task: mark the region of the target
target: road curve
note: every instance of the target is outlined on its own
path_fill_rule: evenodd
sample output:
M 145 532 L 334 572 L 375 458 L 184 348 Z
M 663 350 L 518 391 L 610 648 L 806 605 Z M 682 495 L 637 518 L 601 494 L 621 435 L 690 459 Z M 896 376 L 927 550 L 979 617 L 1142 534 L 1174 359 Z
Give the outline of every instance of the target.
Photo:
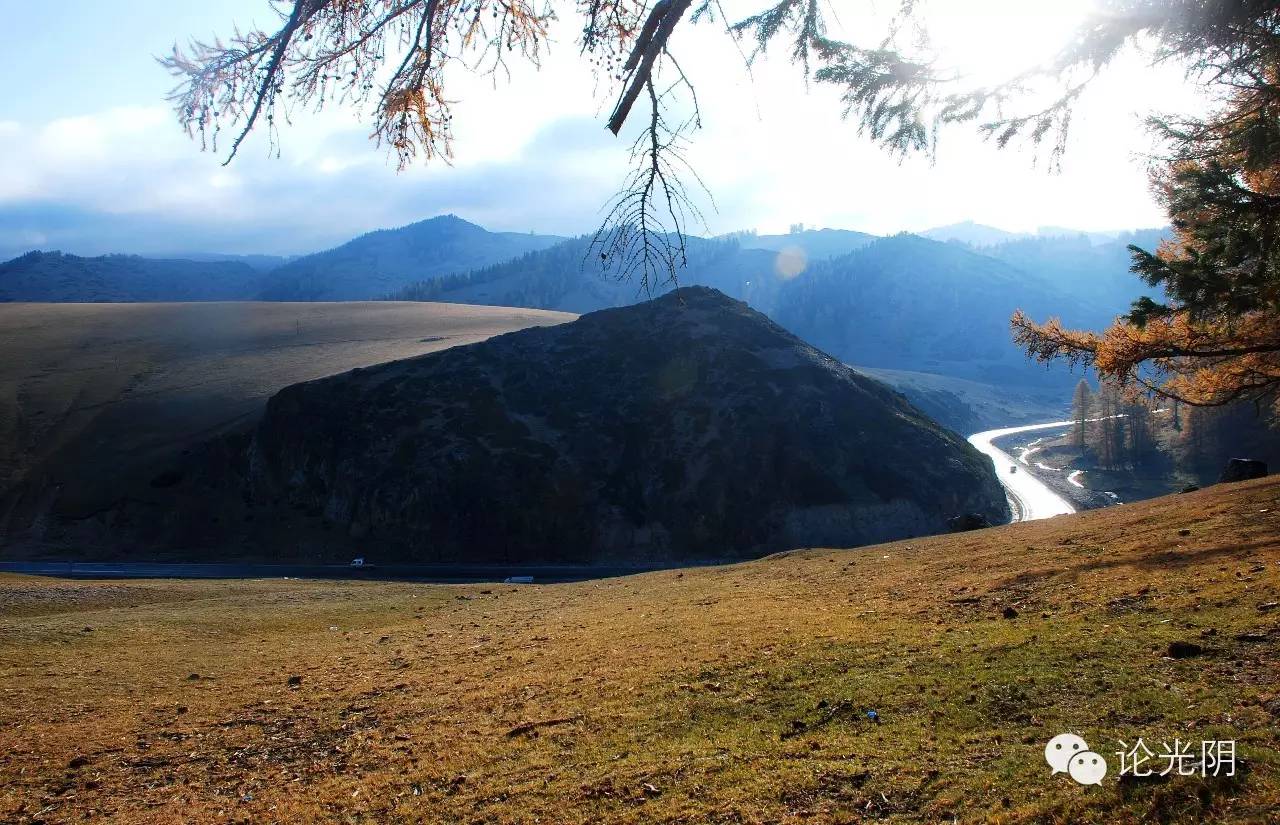
M 1068 421 L 1046 423 L 997 429 L 976 433 L 968 437 L 969 443 L 981 452 L 992 458 L 998 478 L 1005 489 L 1014 512 L 1014 521 L 1027 521 L 1047 518 L 1057 515 L 1075 513 L 1074 507 L 1033 475 L 1025 464 L 1017 461 L 1012 456 L 992 444 L 993 440 L 1013 434 L 1069 427 L 1074 422 Z M 1020 464 L 1018 471 L 1014 472 L 1012 468 Z

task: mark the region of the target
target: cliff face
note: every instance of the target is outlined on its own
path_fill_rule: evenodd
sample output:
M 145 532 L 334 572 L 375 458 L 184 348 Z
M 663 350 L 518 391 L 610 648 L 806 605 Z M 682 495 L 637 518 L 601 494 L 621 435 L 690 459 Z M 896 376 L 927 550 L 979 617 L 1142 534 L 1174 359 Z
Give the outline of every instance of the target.
M 848 546 L 945 530 L 945 518 L 970 510 L 996 521 L 1008 519 L 1004 495 L 986 459 L 883 385 L 848 369 L 740 303 L 708 288 L 686 288 L 644 304 L 593 313 L 559 327 L 520 331 L 476 344 L 287 387 L 272 398 L 250 446 L 248 481 L 255 504 L 312 513 L 360 542 L 372 556 L 419 561 L 606 561 L 743 557 L 809 545 Z

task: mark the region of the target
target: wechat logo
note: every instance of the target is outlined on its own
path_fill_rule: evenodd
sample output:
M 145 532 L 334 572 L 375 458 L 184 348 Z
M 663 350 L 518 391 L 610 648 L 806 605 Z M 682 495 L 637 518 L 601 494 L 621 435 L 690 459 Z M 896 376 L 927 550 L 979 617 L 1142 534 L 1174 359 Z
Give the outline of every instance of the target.
M 1107 772 L 1107 761 L 1099 754 L 1091 750 L 1083 738 L 1075 734 L 1065 733 L 1052 738 L 1045 747 L 1044 753 L 1046 761 L 1052 769 L 1052 775 L 1067 773 L 1073 780 L 1082 785 L 1100 785 Z

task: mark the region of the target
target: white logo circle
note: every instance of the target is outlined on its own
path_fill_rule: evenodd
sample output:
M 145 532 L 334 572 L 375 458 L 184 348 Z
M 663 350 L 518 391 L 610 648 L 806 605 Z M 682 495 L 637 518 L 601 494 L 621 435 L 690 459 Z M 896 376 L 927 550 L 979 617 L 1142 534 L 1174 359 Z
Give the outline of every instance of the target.
M 1052 769 L 1052 775 L 1068 772 L 1069 765 L 1073 756 L 1080 753 L 1089 751 L 1089 746 L 1082 737 L 1069 733 L 1064 733 L 1053 737 L 1045 747 L 1045 759 Z
M 1069 774 L 1073 780 L 1083 785 L 1101 785 L 1101 780 L 1106 774 L 1108 766 L 1104 758 L 1098 753 L 1091 751 L 1084 751 L 1071 758 L 1069 766 Z

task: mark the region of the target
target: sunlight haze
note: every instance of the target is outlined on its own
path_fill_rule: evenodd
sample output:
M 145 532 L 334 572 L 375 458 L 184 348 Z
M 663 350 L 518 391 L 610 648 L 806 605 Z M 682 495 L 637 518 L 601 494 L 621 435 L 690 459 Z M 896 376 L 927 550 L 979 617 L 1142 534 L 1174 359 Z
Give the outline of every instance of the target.
M 626 170 L 627 135 L 616 139 L 602 128 L 613 90 L 598 89 L 577 50 L 573 25 L 558 23 L 542 70 L 505 79 L 454 72 L 449 91 L 456 104 L 457 153 L 452 167 L 439 162 L 397 174 L 386 153 L 368 141 L 368 112 L 333 105 L 323 112 L 293 111 L 275 158 L 262 132 L 252 136 L 231 166 L 221 166 L 226 151 L 204 152 L 182 133 L 164 97 L 173 82 L 153 60 L 174 42 L 272 21 L 268 3 L 246 0 L 194 7 L 142 0 L 119 7 L 74 0 L 58 19 L 20 10 L 19 24 L 32 35 L 0 57 L 0 71 L 19 88 L 43 88 L 43 94 L 9 94 L 0 110 L 0 256 L 46 247 L 90 255 L 123 250 L 157 253 L 197 251 L 299 253 L 337 243 L 353 234 L 451 212 L 495 229 L 572 235 L 592 230 Z M 1140 120 L 1150 110 L 1183 106 L 1191 99 L 1177 66 L 1151 67 L 1131 53 L 1107 69 L 1079 104 L 1060 174 L 1050 171 L 1047 147 L 998 150 L 967 128 L 945 132 L 935 157 L 890 158 L 843 119 L 837 93 L 802 79 L 799 68 L 772 53 L 746 68 L 741 49 L 712 22 L 679 31 L 673 47 L 698 89 L 705 127 L 695 135 L 688 157 L 715 199 L 700 199 L 707 223 L 692 230 L 714 234 L 744 229 L 777 232 L 796 222 L 886 234 L 969 220 L 1023 232 L 1046 224 L 1096 231 L 1161 225 L 1163 217 L 1147 191 L 1143 155 L 1152 148 Z M 992 82 L 1053 57 L 1091 4 L 984 1 L 961 4 L 934 2 L 930 45 L 942 62 L 978 82 Z M 89 31 L 127 26 L 133 38 L 101 40 L 92 57 L 75 45 Z M 839 19 L 885 21 L 878 4 L 856 4 Z M 738 1 L 727 8 L 733 20 L 756 7 Z M 53 64 L 39 56 L 55 53 L 71 56 Z

